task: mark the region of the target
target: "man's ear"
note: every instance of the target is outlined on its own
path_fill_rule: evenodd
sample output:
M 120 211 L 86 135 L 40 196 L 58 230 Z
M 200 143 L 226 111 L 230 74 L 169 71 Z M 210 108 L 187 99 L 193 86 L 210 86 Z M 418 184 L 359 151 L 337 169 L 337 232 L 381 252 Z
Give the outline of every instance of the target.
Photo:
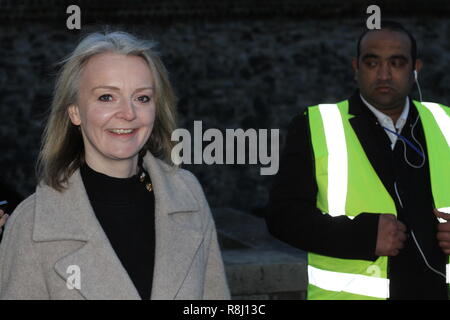
M 415 69 L 417 72 L 418 73 L 419 73 L 423 66 L 423 61 L 420 59 L 416 59 L 415 65 Z
M 358 66 L 358 62 L 357 58 L 352 58 L 352 66 L 354 73 L 354 78 L 357 82 L 358 78 L 358 70 L 359 72 Z
M 74 105 L 70 105 L 68 109 L 68 113 L 72 123 L 73 124 L 77 126 L 78 126 L 81 124 L 81 120 L 78 106 Z

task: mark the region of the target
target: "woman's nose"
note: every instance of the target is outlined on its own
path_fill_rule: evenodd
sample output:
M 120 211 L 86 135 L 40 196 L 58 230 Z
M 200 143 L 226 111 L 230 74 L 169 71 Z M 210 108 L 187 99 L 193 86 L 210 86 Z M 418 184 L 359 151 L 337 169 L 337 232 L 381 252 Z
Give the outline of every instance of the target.
M 125 102 L 121 104 L 119 113 L 117 115 L 118 117 L 128 121 L 131 121 L 135 119 L 136 117 L 136 112 L 135 107 L 132 101 L 125 101 Z

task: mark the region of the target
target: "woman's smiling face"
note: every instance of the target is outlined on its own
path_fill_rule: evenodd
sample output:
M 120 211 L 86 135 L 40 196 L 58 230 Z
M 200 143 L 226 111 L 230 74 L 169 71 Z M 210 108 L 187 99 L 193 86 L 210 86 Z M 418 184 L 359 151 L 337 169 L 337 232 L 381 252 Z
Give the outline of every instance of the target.
M 80 78 L 77 104 L 69 107 L 69 115 L 73 124 L 80 125 L 84 143 L 86 162 L 93 167 L 102 168 L 108 168 L 110 164 L 120 161 L 132 161 L 134 164 L 139 152 L 150 137 L 155 119 L 155 103 L 153 98 L 155 87 L 154 78 L 146 61 L 142 57 L 106 52 L 91 57 L 86 64 Z

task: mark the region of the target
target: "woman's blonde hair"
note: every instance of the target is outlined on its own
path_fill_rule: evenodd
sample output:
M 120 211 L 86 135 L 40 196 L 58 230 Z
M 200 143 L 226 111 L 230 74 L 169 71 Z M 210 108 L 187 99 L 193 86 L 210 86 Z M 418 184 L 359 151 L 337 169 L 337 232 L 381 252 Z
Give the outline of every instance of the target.
M 81 133 L 78 128 L 71 123 L 68 112 L 69 106 L 76 103 L 78 94 L 80 77 L 87 62 L 92 56 L 102 53 L 109 52 L 142 57 L 148 64 L 155 81 L 155 89 L 154 94 L 156 109 L 155 123 L 150 137 L 140 152 L 141 158 L 147 150 L 157 157 L 172 165 L 171 156 L 171 151 L 174 144 L 171 140 L 171 134 L 176 125 L 176 113 L 175 109 L 176 99 L 171 85 L 169 81 L 167 71 L 154 49 L 156 44 L 151 41 L 141 40 L 126 32 L 115 31 L 117 32 L 92 33 L 86 36 L 69 56 L 61 62 L 62 66 L 57 76 L 49 118 L 44 131 L 41 148 L 38 159 L 37 166 L 38 182 L 42 182 L 59 191 L 64 191 L 66 182 L 69 178 L 80 166 L 84 161 L 84 147 Z

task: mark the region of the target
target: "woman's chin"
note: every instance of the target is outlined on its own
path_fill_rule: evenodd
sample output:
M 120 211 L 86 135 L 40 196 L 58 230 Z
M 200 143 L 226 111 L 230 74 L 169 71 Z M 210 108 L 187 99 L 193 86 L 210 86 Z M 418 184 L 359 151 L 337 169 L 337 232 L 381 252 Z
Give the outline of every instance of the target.
M 139 152 L 140 151 L 135 149 L 135 150 L 115 152 L 111 152 L 107 157 L 111 159 L 120 161 L 121 160 L 125 161 L 128 160 L 132 160 L 137 157 L 138 157 Z

